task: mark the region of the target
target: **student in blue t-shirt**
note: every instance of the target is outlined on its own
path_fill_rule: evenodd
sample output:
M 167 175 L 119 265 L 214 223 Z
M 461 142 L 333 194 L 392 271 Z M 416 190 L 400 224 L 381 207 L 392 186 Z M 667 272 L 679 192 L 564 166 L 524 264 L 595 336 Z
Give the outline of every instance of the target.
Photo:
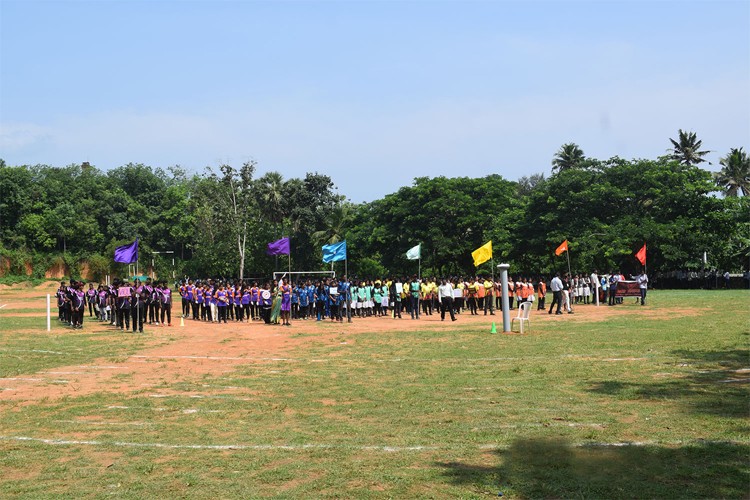
M 307 289 L 304 285 L 300 284 L 296 289 L 297 293 L 299 297 L 299 315 L 301 319 L 306 320 L 308 313 L 308 307 L 310 302 L 308 296 Z
M 300 299 L 300 294 L 298 286 L 293 286 L 291 293 L 291 313 L 292 319 L 299 319 Z
M 313 318 L 314 313 L 314 305 L 316 288 L 309 280 L 307 283 L 308 309 L 307 317 Z

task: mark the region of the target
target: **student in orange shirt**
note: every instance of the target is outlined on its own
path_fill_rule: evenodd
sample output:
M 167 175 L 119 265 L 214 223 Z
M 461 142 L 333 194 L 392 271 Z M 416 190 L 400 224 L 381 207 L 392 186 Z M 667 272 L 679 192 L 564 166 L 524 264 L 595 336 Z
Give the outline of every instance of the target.
M 538 306 L 537 310 L 544 310 L 545 308 L 546 284 L 543 277 L 540 277 L 537 286 Z
M 475 284 L 478 288 L 477 299 L 478 297 L 478 310 L 484 310 L 484 304 L 486 292 L 485 286 L 483 281 L 477 276 Z
M 527 302 L 530 294 L 529 284 L 528 283 L 528 279 L 524 278 L 522 278 L 520 284 L 520 290 L 521 302 Z

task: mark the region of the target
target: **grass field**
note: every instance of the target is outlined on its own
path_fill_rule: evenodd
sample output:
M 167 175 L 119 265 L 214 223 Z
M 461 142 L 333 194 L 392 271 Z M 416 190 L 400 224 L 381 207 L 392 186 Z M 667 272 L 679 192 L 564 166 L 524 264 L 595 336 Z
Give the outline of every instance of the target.
M 463 315 L 456 324 L 442 323 L 433 316 L 420 321 L 381 319 L 356 320 L 354 326 L 296 322 L 292 328 L 251 325 L 208 326 L 189 322 L 185 328 L 149 329 L 142 337 L 90 322 L 81 333 L 55 324 L 48 335 L 41 317 L 28 314 L 43 309 L 37 292 L 3 289 L 0 304 L 15 299 L 0 311 L 0 497 L 60 498 L 101 497 L 217 497 L 473 498 L 502 495 L 511 498 L 749 498 L 750 292 L 651 291 L 649 306 L 579 307 L 575 315 L 553 316 L 532 314 L 532 328 L 527 335 L 489 334 L 490 319 Z

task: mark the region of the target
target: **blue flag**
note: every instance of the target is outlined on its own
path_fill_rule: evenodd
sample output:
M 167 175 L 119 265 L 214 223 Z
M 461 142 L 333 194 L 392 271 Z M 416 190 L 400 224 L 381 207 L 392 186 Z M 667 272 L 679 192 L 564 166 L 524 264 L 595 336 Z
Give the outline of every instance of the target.
M 127 245 L 121 246 L 116 248 L 114 254 L 114 261 L 128 264 L 136 262 L 138 259 L 138 238 L 132 243 Z
M 326 263 L 345 260 L 347 259 L 347 251 L 346 242 L 345 240 L 341 242 L 325 245 L 322 247 L 323 255 L 323 262 Z

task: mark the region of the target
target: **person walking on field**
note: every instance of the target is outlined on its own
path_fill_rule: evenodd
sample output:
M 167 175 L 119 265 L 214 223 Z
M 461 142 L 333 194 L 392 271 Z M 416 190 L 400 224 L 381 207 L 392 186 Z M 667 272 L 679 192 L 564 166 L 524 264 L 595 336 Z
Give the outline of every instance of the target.
M 562 304 L 562 298 L 563 284 L 558 272 L 555 276 L 551 281 L 550 288 L 553 293 L 553 300 L 550 307 L 548 314 L 552 314 L 552 311 L 555 305 L 557 305 L 557 309 L 555 314 L 560 315 L 562 314 L 561 308 Z

